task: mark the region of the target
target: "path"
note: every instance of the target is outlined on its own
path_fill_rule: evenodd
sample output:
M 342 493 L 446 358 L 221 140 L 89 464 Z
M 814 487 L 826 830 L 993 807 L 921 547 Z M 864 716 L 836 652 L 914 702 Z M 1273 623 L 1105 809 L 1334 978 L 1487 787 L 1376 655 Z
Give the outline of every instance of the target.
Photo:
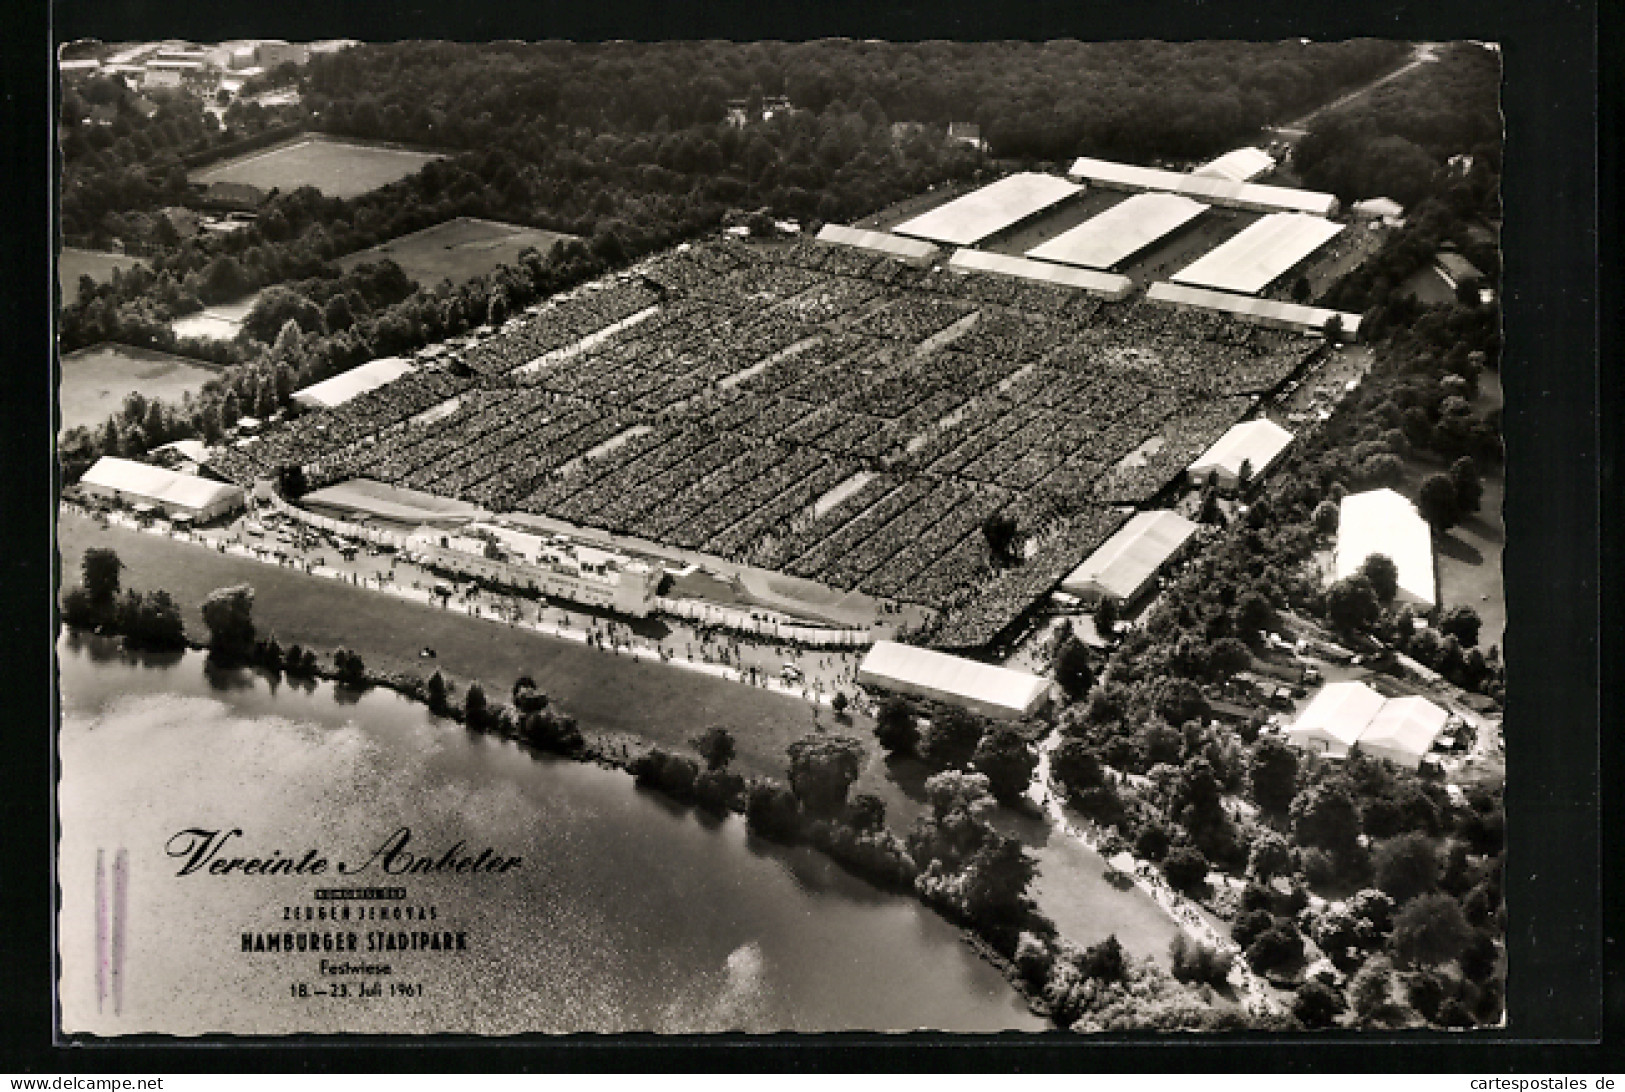
M 1294 121 L 1278 126 L 1271 126 L 1266 130 L 1295 142 L 1307 134 L 1307 127 L 1315 118 L 1342 108 L 1379 87 L 1408 73 L 1423 64 L 1436 61 L 1439 43 L 1425 42 L 1416 45 L 1408 62 L 1371 82 L 1344 94 L 1336 100 L 1318 107 Z

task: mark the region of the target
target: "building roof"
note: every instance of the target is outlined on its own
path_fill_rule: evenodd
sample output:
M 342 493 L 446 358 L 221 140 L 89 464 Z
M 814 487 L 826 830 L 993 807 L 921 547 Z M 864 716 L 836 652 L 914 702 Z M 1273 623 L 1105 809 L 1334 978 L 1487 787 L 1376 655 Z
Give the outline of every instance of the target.
M 1384 757 L 1404 756 L 1418 762 L 1429 751 L 1448 720 L 1448 712 L 1424 697 L 1412 695 L 1388 700 L 1360 734 L 1358 742 L 1362 748 Z
M 1336 314 L 1340 317 L 1345 335 L 1352 338 L 1357 336 L 1361 320 L 1359 315 L 1326 309 L 1163 282 L 1152 284 L 1146 295 L 1147 300 L 1171 305 L 1196 307 L 1222 312 L 1257 321 L 1275 322 L 1299 328 L 1306 331 L 1323 329 L 1327 320 Z
M 224 500 L 241 495 L 242 490 L 237 486 L 126 459 L 104 455 L 81 477 L 81 483 L 113 490 L 154 503 L 162 503 L 201 510 L 205 510 Z
M 1106 594 L 1122 600 L 1132 599 L 1153 575 L 1196 533 L 1198 525 L 1169 510 L 1138 512 L 1061 583 L 1062 590 L 1070 591 L 1097 587 Z
M 202 441 L 194 439 L 182 439 L 159 446 L 153 449 L 153 454 L 172 452 L 195 463 L 202 464 L 207 460 L 207 445 Z
M 411 361 L 400 357 L 383 357 L 292 393 L 293 399 L 311 407 L 328 408 L 339 405 L 363 393 L 386 385 L 412 369 Z
M 1091 270 L 1059 266 L 1055 264 L 971 249 L 958 249 L 950 259 L 947 267 L 958 272 L 983 272 L 1013 277 L 1036 282 L 1097 293 L 1113 299 L 1124 298 L 1132 289 L 1132 282 L 1125 276 Z
M 1300 714 L 1289 730 L 1292 735 L 1318 734 L 1336 740 L 1345 747 L 1353 746 L 1385 703 L 1384 696 L 1363 682 L 1344 681 L 1327 684 Z
M 1353 575 L 1373 554 L 1384 554 L 1396 563 L 1400 590 L 1407 598 L 1431 605 L 1437 602 L 1431 529 L 1410 501 L 1390 488 L 1345 495 L 1341 503 L 1335 562 L 1335 579 L 1341 580 Z
M 1344 230 L 1343 225 L 1323 218 L 1293 213 L 1278 213 L 1266 216 L 1173 275 L 1174 282 L 1250 294 L 1256 294 Z
M 956 246 L 973 245 L 1015 224 L 1080 192 L 1083 187 L 1065 179 L 1041 173 L 1021 172 L 1006 177 L 895 226 L 894 233 Z
M 1271 156 L 1259 149 L 1251 147 L 1243 147 L 1227 153 L 1196 169 L 1193 174 L 1200 176 L 1215 177 L 1245 183 L 1266 174 L 1275 168 L 1276 162 Z
M 881 639 L 873 645 L 860 666 L 860 673 L 961 698 L 967 701 L 994 706 L 1024 715 L 1048 689 L 1050 683 L 1042 677 L 957 656 Z
M 1232 478 L 1238 476 L 1242 463 L 1247 462 L 1254 473 L 1261 473 L 1273 463 L 1293 440 L 1293 434 L 1265 417 L 1235 424 L 1190 466 L 1189 471 L 1193 477 L 1204 477 L 1213 470 Z
M 1403 215 L 1404 209 L 1400 204 L 1387 197 L 1375 197 L 1356 202 L 1351 207 L 1352 212 L 1358 215 L 1376 217 L 1399 217 Z
M 888 233 L 858 229 L 838 224 L 827 224 L 817 233 L 816 242 L 848 246 L 870 251 L 909 261 L 929 261 L 940 252 L 939 248 L 929 243 Z
M 1090 268 L 1109 269 L 1186 224 L 1206 210 L 1207 206 L 1177 194 L 1150 192 L 1137 194 L 1077 226 L 1026 252 L 1028 257 Z
M 1483 273 L 1461 254 L 1453 251 L 1441 251 L 1436 255 L 1435 262 L 1458 283 L 1464 280 L 1483 279 Z
M 1330 216 L 1337 209 L 1337 200 L 1334 195 L 1285 187 L 1233 181 L 1229 179 L 1148 168 L 1080 156 L 1068 171 L 1072 177 L 1120 188 L 1171 192 L 1209 201 L 1265 210 L 1293 211 L 1324 216 Z

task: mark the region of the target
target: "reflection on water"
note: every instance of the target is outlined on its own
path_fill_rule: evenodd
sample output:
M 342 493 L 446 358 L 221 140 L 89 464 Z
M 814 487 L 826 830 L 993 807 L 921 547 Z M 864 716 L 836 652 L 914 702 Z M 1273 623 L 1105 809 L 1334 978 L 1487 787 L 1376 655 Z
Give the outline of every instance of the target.
M 707 821 L 598 767 L 536 758 L 512 743 L 470 734 L 385 690 L 350 695 L 339 705 L 329 684 L 276 686 L 254 670 L 206 670 L 201 654 L 163 657 L 120 651 L 111 641 L 69 634 L 59 644 L 62 699 L 60 813 L 62 1007 L 65 1030 L 97 1033 L 321 1030 L 371 1032 L 690 1031 L 928 1027 L 967 1031 L 1041 1027 L 994 970 L 973 957 L 950 928 L 909 900 L 877 892 L 809 850 L 785 850 L 750 837 L 739 820 Z M 303 857 L 311 850 L 355 870 L 400 826 L 410 828 L 410 851 L 437 860 L 449 850 L 521 857 L 521 867 L 503 874 L 378 876 L 378 864 L 356 877 L 178 875 L 164 844 L 180 829 L 243 830 L 220 855 Z M 344 903 L 353 913 L 423 907 L 436 930 L 467 932 L 467 952 L 281 953 L 242 952 L 242 935 L 290 931 L 340 934 L 429 930 L 429 924 L 297 920 L 307 906 L 325 913 L 341 904 L 314 898 L 318 886 L 382 880 L 407 888 L 401 904 Z M 97 938 L 109 929 L 95 897 L 95 860 L 123 849 L 129 860 L 120 1015 L 97 1000 Z M 350 998 L 313 994 L 334 980 L 320 962 L 340 959 L 390 963 L 389 977 L 370 971 L 348 981 Z M 361 981 L 383 983 L 383 997 L 354 997 Z M 389 986 L 423 988 L 388 997 Z

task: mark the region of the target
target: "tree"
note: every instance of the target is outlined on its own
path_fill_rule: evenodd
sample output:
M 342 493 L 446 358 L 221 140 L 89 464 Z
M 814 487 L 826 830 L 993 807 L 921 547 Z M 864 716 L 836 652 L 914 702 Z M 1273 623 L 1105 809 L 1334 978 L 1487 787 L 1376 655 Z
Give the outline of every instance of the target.
M 1415 897 L 1433 891 L 1439 883 L 1440 862 L 1432 840 L 1420 832 L 1410 832 L 1379 843 L 1374 855 L 1375 876 L 1378 887 L 1402 905 Z
M 1471 930 L 1457 901 L 1442 892 L 1417 896 L 1401 909 L 1395 921 L 1391 942 L 1394 953 L 1408 964 L 1422 966 L 1436 966 L 1453 960 L 1465 949 L 1471 938 Z
M 288 501 L 296 501 L 303 496 L 307 489 L 306 477 L 303 468 L 297 464 L 289 464 L 282 467 L 278 474 L 278 483 L 281 494 Z
M 992 833 L 970 859 L 965 875 L 964 892 L 966 909 L 973 919 L 984 924 L 1002 924 L 1018 920 L 1028 908 L 1027 889 L 1037 872 L 1037 861 L 1017 839 Z
M 81 582 L 93 606 L 98 609 L 104 609 L 111 605 L 120 589 L 120 573 L 124 565 L 115 551 L 109 548 L 94 547 L 87 549 L 81 560 Z
M 1170 886 L 1194 897 L 1203 891 L 1210 868 L 1208 860 L 1200 850 L 1189 846 L 1182 846 L 1172 849 L 1162 863 L 1163 872 Z
M 1009 561 L 1012 557 L 1012 551 L 1017 539 L 1018 525 L 1014 517 L 1003 513 L 995 513 L 990 515 L 983 521 L 982 530 L 991 555 L 997 561 Z
M 447 687 L 444 679 L 440 671 L 436 670 L 426 684 L 426 698 L 430 711 L 437 714 L 445 714 L 447 707 Z
M 1077 701 L 1085 697 L 1095 682 L 1087 646 L 1073 635 L 1062 642 L 1055 655 L 1054 666 L 1056 681 L 1070 700 Z
M 1115 597 L 1104 595 L 1096 604 L 1093 615 L 1096 628 L 1101 637 L 1109 640 L 1119 620 L 1119 603 Z
M 1220 988 L 1225 985 L 1233 965 L 1233 957 L 1227 952 L 1222 953 L 1212 947 L 1190 939 L 1181 929 L 1170 944 L 1170 959 L 1172 973 L 1177 980 L 1188 983 L 1205 984 Z
M 206 597 L 201 610 L 203 619 L 210 632 L 210 653 L 226 660 L 246 658 L 253 651 L 255 631 L 251 613 L 255 590 L 247 584 L 214 590 Z
M 1307 303 L 1312 295 L 1312 287 L 1307 277 L 1300 275 L 1292 284 L 1292 298 L 1295 303 Z
M 707 770 L 715 772 L 725 769 L 736 753 L 736 742 L 728 731 L 718 726 L 713 726 L 700 735 L 690 740 L 690 744 L 705 762 Z
M 843 717 L 849 705 L 849 700 L 844 691 L 837 691 L 833 696 L 831 700 L 831 706 L 834 713 L 838 717 Z
M 1358 811 L 1347 788 L 1335 783 L 1322 783 L 1305 789 L 1294 798 L 1289 810 L 1295 840 L 1302 846 L 1323 848 L 1339 858 L 1351 855 L 1358 846 L 1357 840 L 1361 831 Z
M 1398 565 L 1387 555 L 1377 553 L 1369 555 L 1359 568 L 1358 573 L 1365 577 L 1370 584 L 1380 604 L 1386 605 L 1392 603 L 1398 592 Z
M 874 732 L 882 748 L 893 754 L 909 754 L 913 752 L 918 741 L 919 734 L 912 705 L 904 698 L 894 695 L 887 697 L 881 704 L 876 717 Z
M 1318 533 L 1325 535 L 1332 535 L 1337 532 L 1340 520 L 1340 511 L 1338 506 L 1329 500 L 1322 500 L 1315 508 L 1312 515 L 1312 523 Z
M 1264 884 L 1278 876 L 1290 875 L 1293 868 L 1293 857 L 1290 845 L 1284 837 L 1273 831 L 1267 831 L 1254 843 L 1249 855 L 1248 873 Z
M 1462 604 L 1448 609 L 1441 615 L 1438 628 L 1444 634 L 1455 637 L 1461 645 L 1470 648 L 1478 644 L 1482 622 L 1478 612 L 1469 605 Z
M 1447 530 L 1459 520 L 1461 513 L 1455 482 L 1448 474 L 1436 473 L 1427 478 L 1421 485 L 1417 501 L 1419 513 L 1436 531 L 1441 533 Z
M 1051 753 L 1051 772 L 1069 794 L 1076 794 L 1099 786 L 1104 783 L 1104 769 L 1094 751 L 1083 741 L 1076 738 L 1066 738 Z
M 796 797 L 809 813 L 826 817 L 840 814 L 845 805 L 850 787 L 860 774 L 865 754 L 862 744 L 858 740 L 843 736 L 811 735 L 792 743 L 788 749 L 790 783 Z
M 919 750 L 920 757 L 937 768 L 961 768 L 969 763 L 982 737 L 982 723 L 978 718 L 966 711 L 958 709 L 946 709 L 934 716 L 920 741 Z
M 1340 345 L 1344 338 L 1345 331 L 1341 316 L 1335 313 L 1325 320 L 1322 330 L 1325 340 L 1331 345 Z
M 1333 988 L 1317 980 L 1310 980 L 1298 988 L 1293 1003 L 1293 1015 L 1307 1028 L 1329 1028 L 1346 1006 L 1342 996 Z
M 845 819 L 847 825 L 858 831 L 877 831 L 883 829 L 885 821 L 886 807 L 884 800 L 873 794 L 863 793 L 853 797 L 846 808 Z
M 1249 763 L 1249 781 L 1253 800 L 1266 812 L 1277 815 L 1286 815 L 1296 795 L 1299 760 L 1297 750 L 1280 738 L 1269 736 L 1260 739 L 1254 746 Z
M 470 684 L 464 698 L 464 717 L 467 727 L 474 729 L 482 728 L 487 718 L 488 706 L 486 695 L 481 685 L 477 682 Z
M 1326 602 L 1328 619 L 1337 629 L 1350 633 L 1362 631 L 1376 622 L 1381 615 L 1381 607 L 1375 590 L 1368 579 L 1357 573 L 1335 583 L 1327 591 Z
M 340 683 L 353 688 L 360 688 L 365 682 L 365 668 L 363 660 L 359 655 L 342 647 L 334 652 L 334 664 Z
M 1449 476 L 1456 490 L 1457 509 L 1463 515 L 1476 513 L 1482 505 L 1483 485 L 1477 466 L 1471 455 L 1463 455 L 1452 464 L 1449 471 Z
M 795 793 L 781 783 L 768 779 L 751 782 L 746 794 L 746 819 L 750 830 L 765 837 L 782 842 L 792 842 L 798 837 L 801 825 L 801 817 Z
M 1392 995 L 1395 979 L 1393 967 L 1386 957 L 1378 955 L 1366 961 L 1349 983 L 1348 994 L 1357 1017 L 1364 1023 L 1369 1024 L 1388 1020 L 1397 1007 Z
M 1246 955 L 1249 962 L 1256 970 L 1266 973 L 1285 970 L 1300 962 L 1303 957 L 1303 943 L 1301 935 L 1288 919 L 1280 919 L 1253 939 L 1246 949 Z
M 972 765 L 975 770 L 988 778 L 990 790 L 997 799 L 1007 804 L 1018 802 L 1030 785 L 1038 760 L 1032 749 L 1019 733 L 1007 726 L 994 726 L 984 733 L 973 756 Z

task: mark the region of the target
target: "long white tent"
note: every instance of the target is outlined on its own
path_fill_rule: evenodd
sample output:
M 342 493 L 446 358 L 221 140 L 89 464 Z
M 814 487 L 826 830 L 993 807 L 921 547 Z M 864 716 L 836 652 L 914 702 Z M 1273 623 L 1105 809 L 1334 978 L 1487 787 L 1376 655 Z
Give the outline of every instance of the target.
M 1370 556 L 1382 553 L 1394 562 L 1398 571 L 1399 601 L 1431 608 L 1436 604 L 1436 584 L 1431 528 L 1409 500 L 1393 490 L 1385 488 L 1344 496 L 1341 503 L 1333 579 L 1341 580 L 1355 574 Z
M 1178 309 L 1189 308 L 1218 311 L 1261 326 L 1294 330 L 1303 333 L 1320 332 L 1333 315 L 1339 317 L 1345 337 L 1350 341 L 1357 338 L 1361 317 L 1356 314 L 1169 283 L 1157 282 L 1148 289 L 1145 299 Z
M 1359 737 L 1358 744 L 1362 751 L 1413 769 L 1430 750 L 1449 719 L 1447 711 L 1423 697 L 1413 695 L 1388 700 Z
M 1235 424 L 1190 466 L 1188 471 L 1190 482 L 1200 485 L 1216 474 L 1219 488 L 1229 491 L 1237 488 L 1242 465 L 1248 466 L 1252 480 L 1259 480 L 1275 463 L 1293 440 L 1293 434 L 1265 417 Z
M 1068 171 L 1071 176 L 1084 182 L 1110 188 L 1137 191 L 1161 191 L 1181 194 L 1213 204 L 1267 212 L 1292 211 L 1323 216 L 1335 215 L 1339 203 L 1334 195 L 1285 187 L 1235 181 L 1230 179 L 1149 168 L 1080 156 Z
M 972 246 L 1068 199 L 1081 192 L 1083 187 L 1065 179 L 1041 173 L 1021 172 L 1006 177 L 895 226 L 893 233 L 955 246 Z
M 240 508 L 244 503 L 244 491 L 238 486 L 117 457 L 103 456 L 80 478 L 79 485 L 87 493 L 133 505 L 144 504 L 160 509 L 168 516 L 183 515 L 203 523 Z
M 1127 604 L 1137 599 L 1147 590 L 1158 573 L 1174 558 L 1198 529 L 1198 525 L 1169 510 L 1139 512 L 1061 582 L 1061 590 L 1090 602 L 1109 596 Z
M 1142 193 L 1133 196 L 1081 224 L 1026 252 L 1027 257 L 1069 265 L 1100 269 L 1111 269 L 1200 216 L 1208 207 L 1183 196 L 1166 193 Z
M 827 224 L 817 233 L 816 242 L 851 247 L 890 257 L 915 265 L 929 264 L 940 252 L 938 247 L 918 240 L 905 238 L 889 233 L 859 229 L 837 224 Z
M 341 404 L 363 393 L 386 385 L 412 369 L 412 361 L 399 357 L 383 357 L 369 362 L 293 393 L 292 400 L 310 409 L 330 408 Z
M 1251 147 L 1243 147 L 1224 154 L 1216 159 L 1195 169 L 1193 175 L 1220 178 L 1236 182 L 1249 183 L 1275 169 L 1276 162 L 1271 156 L 1259 149 Z
M 1335 758 L 1344 758 L 1357 745 L 1362 752 L 1415 770 L 1449 721 L 1448 712 L 1424 697 L 1413 695 L 1386 699 L 1370 686 L 1353 680 L 1326 685 L 1286 731 L 1286 740 L 1303 749 Z
M 1267 215 L 1172 276 L 1173 282 L 1255 295 L 1344 230 L 1343 225 L 1320 217 L 1288 213 Z
M 979 250 L 958 249 L 949 260 L 948 269 L 958 272 L 980 272 L 1086 291 L 1114 300 L 1125 298 L 1132 289 L 1132 282 L 1123 275 L 1067 267 Z
M 918 696 L 958 706 L 998 719 L 1017 719 L 1031 715 L 1043 706 L 1049 695 L 1050 683 L 1040 676 L 883 639 L 874 644 L 859 667 L 857 682 L 864 686 Z

